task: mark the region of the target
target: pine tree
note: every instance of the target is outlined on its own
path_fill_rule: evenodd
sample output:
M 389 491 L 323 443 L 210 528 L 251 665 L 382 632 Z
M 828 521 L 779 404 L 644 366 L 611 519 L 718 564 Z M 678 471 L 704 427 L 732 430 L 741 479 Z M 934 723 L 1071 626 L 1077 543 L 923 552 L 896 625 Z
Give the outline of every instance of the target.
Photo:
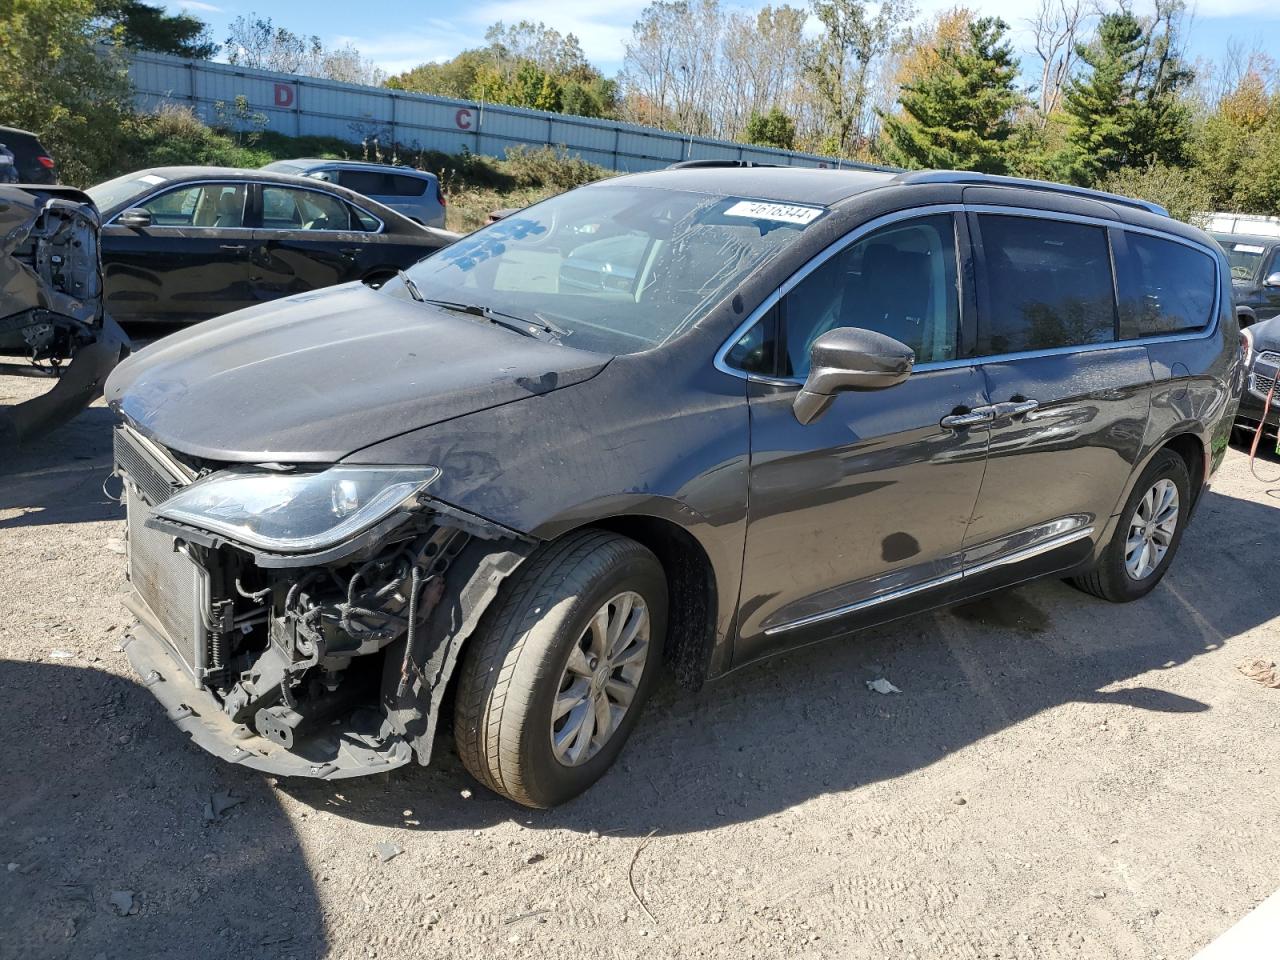
M 1153 163 L 1182 164 L 1188 132 L 1189 112 L 1177 93 L 1192 80 L 1192 73 L 1182 65 L 1172 48 L 1172 24 L 1166 21 L 1165 33 L 1154 35 L 1161 21 L 1144 24 L 1129 12 L 1104 15 L 1094 44 L 1077 46 L 1077 53 L 1089 72 L 1069 83 L 1062 106 L 1068 118 L 1067 145 L 1057 164 L 1059 177 L 1090 186 L 1127 167 L 1144 167 Z
M 998 174 L 1008 171 L 1007 144 L 1013 132 L 1013 115 L 1023 98 L 1014 85 L 1018 70 L 1012 47 L 1005 38 L 1008 28 L 1003 19 L 987 17 L 971 23 L 961 42 L 946 42 L 938 49 L 936 60 L 923 69 L 917 80 L 903 86 L 899 99 L 901 113 L 884 117 L 882 149 L 888 161 L 905 167 L 973 170 Z

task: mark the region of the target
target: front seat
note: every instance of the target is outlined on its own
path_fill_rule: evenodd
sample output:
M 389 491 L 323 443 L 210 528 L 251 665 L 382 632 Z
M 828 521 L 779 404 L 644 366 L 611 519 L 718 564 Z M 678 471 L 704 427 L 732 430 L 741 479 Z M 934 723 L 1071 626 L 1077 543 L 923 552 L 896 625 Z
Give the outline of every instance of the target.
M 243 201 L 242 194 L 238 191 L 225 192 L 219 197 L 217 205 L 217 215 L 213 224 L 214 227 L 226 227 L 233 228 L 243 226 Z
M 843 300 L 841 323 L 847 326 L 867 328 L 881 332 L 912 348 L 920 355 L 926 339 L 931 282 L 928 253 L 901 250 L 887 243 L 873 243 L 864 251 L 860 273 L 849 278 Z

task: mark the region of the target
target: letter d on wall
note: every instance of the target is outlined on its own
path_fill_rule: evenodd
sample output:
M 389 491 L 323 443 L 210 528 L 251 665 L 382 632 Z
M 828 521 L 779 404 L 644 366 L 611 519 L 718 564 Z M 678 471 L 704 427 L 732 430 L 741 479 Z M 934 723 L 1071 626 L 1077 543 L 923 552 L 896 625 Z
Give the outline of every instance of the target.
M 292 85 L 284 83 L 276 83 L 274 86 L 274 103 L 276 107 L 286 108 L 293 106 L 295 95 L 294 88 Z

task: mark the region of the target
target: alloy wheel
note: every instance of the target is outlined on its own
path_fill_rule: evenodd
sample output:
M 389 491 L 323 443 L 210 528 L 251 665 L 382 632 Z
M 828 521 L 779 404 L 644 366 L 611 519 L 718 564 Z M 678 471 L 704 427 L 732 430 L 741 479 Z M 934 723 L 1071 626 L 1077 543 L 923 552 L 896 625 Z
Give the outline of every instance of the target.
M 1152 575 L 1167 555 L 1177 528 L 1179 516 L 1179 496 L 1177 486 L 1169 478 L 1161 478 L 1151 487 L 1139 502 L 1131 520 L 1125 547 L 1125 569 L 1132 580 L 1142 580 Z
M 650 618 L 644 599 L 635 591 L 626 591 L 613 597 L 598 610 L 571 649 L 552 709 L 550 735 L 554 757 L 565 766 L 577 766 L 588 761 L 602 749 L 619 727 L 637 693 L 647 659 L 650 637 Z

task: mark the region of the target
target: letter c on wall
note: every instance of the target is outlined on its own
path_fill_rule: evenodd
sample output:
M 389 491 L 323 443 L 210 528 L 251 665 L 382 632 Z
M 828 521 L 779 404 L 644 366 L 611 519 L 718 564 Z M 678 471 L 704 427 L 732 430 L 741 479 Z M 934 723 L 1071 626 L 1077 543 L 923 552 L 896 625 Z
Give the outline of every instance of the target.
M 276 83 L 274 86 L 274 102 L 275 106 L 285 108 L 290 107 L 294 104 L 295 93 L 292 85 L 284 83 Z
M 471 129 L 472 111 L 468 108 L 460 108 L 455 115 L 455 122 L 458 128 L 463 130 L 467 130 Z

